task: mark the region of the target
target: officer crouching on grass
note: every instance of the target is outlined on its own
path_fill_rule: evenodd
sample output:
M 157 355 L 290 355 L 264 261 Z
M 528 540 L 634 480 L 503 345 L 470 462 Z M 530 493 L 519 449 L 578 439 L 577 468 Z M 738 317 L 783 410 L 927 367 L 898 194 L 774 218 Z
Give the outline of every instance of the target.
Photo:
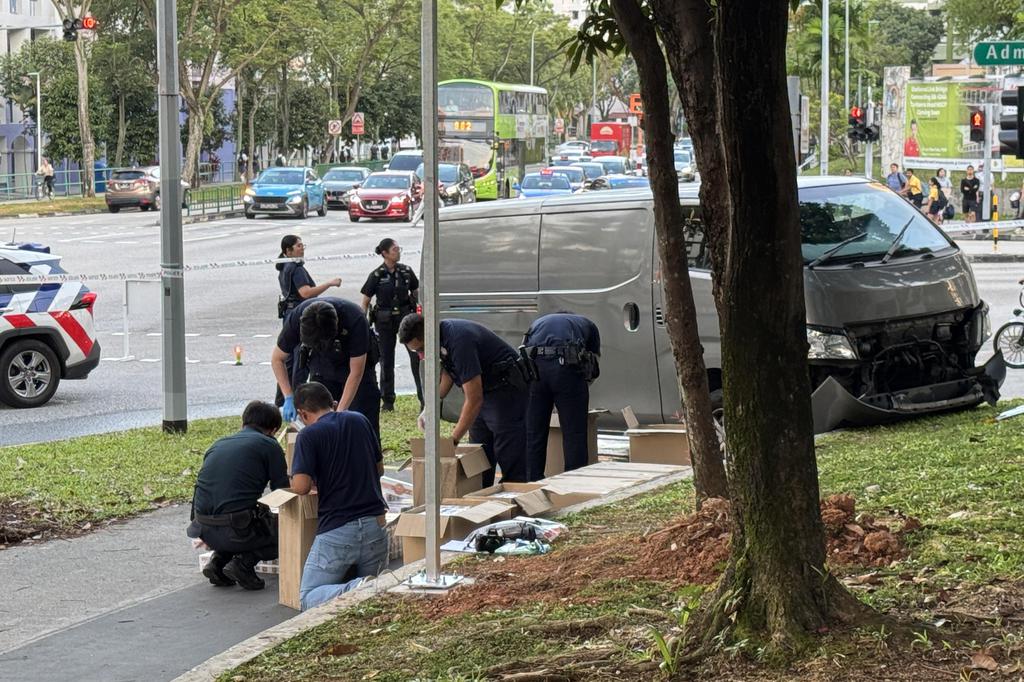
M 516 351 L 483 325 L 469 320 L 447 319 L 440 322 L 440 360 L 442 368 L 439 391 L 442 400 L 456 384 L 464 390 L 465 400 L 452 436 L 456 445 L 468 433 L 473 441 L 482 445 L 491 464 L 501 466 L 503 482 L 527 482 L 528 476 L 525 454 L 526 437 L 524 421 L 528 392 L 528 369 Z M 424 347 L 424 317 L 413 312 L 402 320 L 398 332 L 399 341 L 411 351 L 421 353 Z M 484 473 L 484 487 L 494 483 L 494 468 Z
M 562 436 L 566 472 L 585 466 L 588 461 L 588 429 L 589 383 L 599 376 L 600 336 L 597 326 L 586 317 L 566 312 L 562 312 L 543 316 L 534 321 L 524 337 L 522 352 L 534 363 L 537 380 L 530 385 L 529 398 L 526 421 L 529 480 L 534 481 L 544 477 L 549 426 L 553 407 L 557 408 Z
M 370 421 L 375 433 L 379 435 L 380 393 L 377 386 L 375 368 L 378 358 L 377 341 L 360 307 L 353 303 L 336 297 L 322 297 L 302 302 L 288 314 L 272 354 L 271 365 L 284 397 L 282 411 L 285 421 L 291 422 L 297 417 L 292 388 L 308 380 L 323 384 L 337 403 L 337 412 L 349 410 L 361 413 Z M 290 377 L 286 367 L 287 358 L 299 347 L 295 370 Z
M 264 581 L 256 575 L 254 568 L 258 561 L 278 558 L 277 522 L 267 508 L 257 503 L 268 483 L 272 489 L 289 487 L 284 451 L 272 435 L 282 426 L 281 414 L 275 406 L 255 400 L 246 406 L 242 416 L 243 428 L 238 433 L 218 439 L 206 452 L 195 486 L 192 507 L 192 521 L 186 534 L 193 538 L 199 538 L 215 552 L 202 573 L 214 586 L 231 586 L 237 583 L 247 590 L 263 589 Z

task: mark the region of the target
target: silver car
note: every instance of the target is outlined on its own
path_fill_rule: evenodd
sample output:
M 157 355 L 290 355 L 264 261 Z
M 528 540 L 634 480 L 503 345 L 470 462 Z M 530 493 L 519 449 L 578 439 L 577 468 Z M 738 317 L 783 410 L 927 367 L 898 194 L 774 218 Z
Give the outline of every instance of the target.
M 371 171 L 364 167 L 336 167 L 327 170 L 322 179 L 328 208 L 348 208 L 351 190 L 358 189 L 369 175 Z
M 1006 368 L 998 353 L 983 368 L 975 365 L 975 357 L 989 335 L 988 306 L 981 300 L 970 265 L 956 244 L 914 207 L 882 185 L 857 177 L 800 177 L 799 183 L 809 366 L 816 431 L 969 407 L 997 399 Z M 626 190 L 483 204 L 446 210 L 441 217 L 441 314 L 479 320 L 516 347 L 535 317 L 567 308 L 593 319 L 600 327 L 603 349 L 601 379 L 591 388 L 591 402 L 613 411 L 630 404 L 643 422 L 670 421 L 681 403 L 676 372 L 666 327 L 650 190 Z M 697 185 L 679 187 L 685 214 L 692 288 L 711 389 L 720 401 L 723 382 L 718 318 L 711 287 L 709 252 L 700 220 Z

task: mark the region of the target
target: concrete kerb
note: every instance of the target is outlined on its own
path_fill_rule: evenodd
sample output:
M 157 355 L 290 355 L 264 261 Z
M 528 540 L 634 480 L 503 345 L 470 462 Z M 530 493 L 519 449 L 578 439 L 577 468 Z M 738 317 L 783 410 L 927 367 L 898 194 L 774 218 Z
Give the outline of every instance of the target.
M 0 220 L 7 219 L 19 219 L 65 217 L 104 214 L 108 212 L 104 209 L 89 209 L 78 211 L 62 211 L 18 214 L 11 216 L 0 216 Z M 205 222 L 229 218 L 235 218 L 244 216 L 244 209 L 235 209 L 226 211 L 188 216 L 183 217 L 183 223 L 188 224 Z M 158 221 L 153 225 L 159 225 Z
M 394 571 L 383 574 L 368 584 L 320 606 L 301 613 L 283 623 L 268 629 L 236 645 L 177 677 L 173 682 L 210 682 L 217 679 L 220 675 L 249 661 L 266 651 L 310 629 L 329 621 L 342 612 L 371 598 L 388 591 L 425 568 L 425 560 L 420 560 Z M 560 510 L 553 518 L 559 518 L 569 514 L 618 502 L 659 489 L 692 477 L 692 468 L 687 467 L 684 471 L 658 478 L 642 484 L 611 493 L 605 497 L 585 502 Z M 442 553 L 443 566 L 465 554 L 457 553 Z
M 972 263 L 1013 263 L 1024 262 L 1024 254 L 1001 254 L 995 253 L 993 254 L 980 254 L 968 255 L 968 261 Z

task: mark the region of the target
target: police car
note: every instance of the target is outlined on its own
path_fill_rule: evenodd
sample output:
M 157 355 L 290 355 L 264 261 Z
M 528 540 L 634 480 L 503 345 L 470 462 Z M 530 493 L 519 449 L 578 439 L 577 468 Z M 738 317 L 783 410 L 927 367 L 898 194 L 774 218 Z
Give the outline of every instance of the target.
M 14 408 L 38 407 L 50 401 L 62 379 L 84 379 L 100 363 L 100 347 L 94 331 L 93 311 L 96 295 L 80 282 L 46 283 L 0 282 L 0 401 Z M 60 257 L 49 253 L 49 249 L 35 244 L 0 244 L 0 276 L 61 274 L 66 272 L 60 267 Z

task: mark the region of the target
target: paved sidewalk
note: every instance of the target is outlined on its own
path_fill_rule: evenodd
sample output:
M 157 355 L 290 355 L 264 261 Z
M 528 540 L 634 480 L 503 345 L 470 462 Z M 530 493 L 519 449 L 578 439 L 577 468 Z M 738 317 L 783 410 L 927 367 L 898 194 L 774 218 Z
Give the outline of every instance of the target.
M 72 540 L 59 540 L 0 551 L 0 573 L 3 577 L 3 589 L 0 593 L 0 681 L 168 680 L 256 633 L 291 618 L 297 612 L 277 604 L 276 578 L 271 577 L 265 590 L 258 592 L 212 587 L 198 571 L 198 555 L 183 532 L 190 512 L 186 504 L 159 510 Z

